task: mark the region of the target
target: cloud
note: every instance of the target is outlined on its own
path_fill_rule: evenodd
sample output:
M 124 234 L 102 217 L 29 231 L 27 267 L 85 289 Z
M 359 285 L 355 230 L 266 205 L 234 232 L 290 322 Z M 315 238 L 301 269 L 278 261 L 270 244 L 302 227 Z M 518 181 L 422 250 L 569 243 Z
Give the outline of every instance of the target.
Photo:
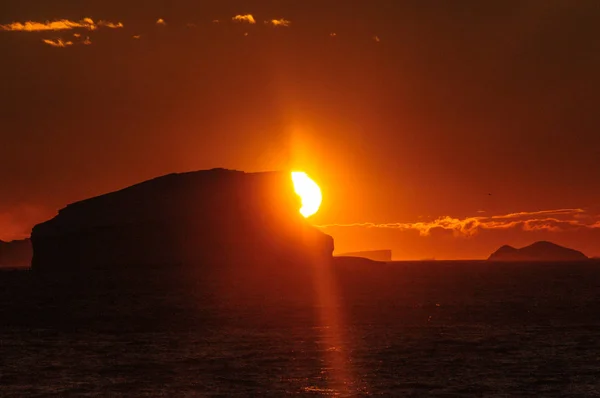
M 379 42 L 381 41 L 379 37 L 376 35 L 374 37 L 373 35 L 373 39 L 375 42 Z
M 291 21 L 280 18 L 282 19 L 273 19 L 269 21 L 265 21 L 265 24 L 270 24 L 276 27 L 289 27 L 289 26 L 291 23 Z
M 118 23 L 114 23 L 107 21 L 101 21 L 103 20 L 99 21 L 97 25 L 100 27 L 105 27 L 114 29 L 118 28 L 122 28 L 124 27 L 123 23 L 119 22 Z
M 66 19 L 54 21 L 40 22 L 28 21 L 24 23 L 16 22 L 6 25 L 0 25 L 0 30 L 11 31 L 25 31 L 29 32 L 34 31 L 48 31 L 67 30 L 79 28 L 83 28 L 93 30 L 97 28 L 96 24 L 90 18 L 85 18 L 80 21 L 71 21 Z
M 329 35 L 331 36 L 329 37 L 336 37 L 337 35 L 337 33 L 333 32 L 332 31 Z
M 0 25 L 0 30 L 7 31 L 21 31 L 26 32 L 49 31 L 54 31 L 78 29 L 96 30 L 98 27 L 115 28 L 121 28 L 124 26 L 121 22 L 115 23 L 107 21 L 100 21 L 96 23 L 90 18 L 84 18 L 79 21 L 73 21 L 65 19 L 43 22 L 27 21 L 23 23 L 19 22 L 15 22 L 5 25 Z
M 250 24 L 254 24 L 257 22 L 256 21 L 252 14 L 246 14 L 244 15 L 237 15 L 232 18 L 233 21 L 238 22 L 246 22 Z
M 89 36 L 85 38 L 86 39 L 82 41 L 82 44 L 87 45 L 91 45 L 92 43 L 89 37 Z
M 571 230 L 586 229 L 600 229 L 600 223 L 599 216 L 589 215 L 587 223 L 580 216 L 586 212 L 582 209 L 558 209 L 538 211 L 511 213 L 503 215 L 485 216 L 475 216 L 463 218 L 457 218 L 449 216 L 444 216 L 430 221 L 407 223 L 369 223 L 333 224 L 316 226 L 323 229 L 339 227 L 354 227 L 408 230 L 417 230 L 421 236 L 427 236 L 435 229 L 452 231 L 455 236 L 471 237 L 477 234 L 482 230 L 503 230 L 517 228 L 530 232 L 537 231 L 562 232 Z
M 526 216 L 553 215 L 573 215 L 578 214 L 585 213 L 585 210 L 581 209 L 560 209 L 556 210 L 546 210 L 530 212 L 522 212 L 512 213 L 505 215 L 499 215 L 493 216 L 490 218 L 497 219 L 516 218 Z
M 164 19 L 160 18 L 156 21 L 156 25 L 165 26 L 166 26 L 166 23 Z
M 46 44 L 47 44 L 54 47 L 63 48 L 73 45 L 73 41 L 65 41 L 61 39 L 52 40 L 50 39 L 43 39 L 42 41 Z
M 132 38 L 135 39 L 140 39 L 141 37 L 141 35 L 133 35 Z

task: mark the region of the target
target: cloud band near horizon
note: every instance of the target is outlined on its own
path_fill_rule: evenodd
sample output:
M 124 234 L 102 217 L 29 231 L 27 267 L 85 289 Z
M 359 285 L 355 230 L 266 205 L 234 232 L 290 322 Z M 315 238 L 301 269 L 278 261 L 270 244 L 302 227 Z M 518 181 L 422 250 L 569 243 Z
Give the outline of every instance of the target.
M 521 212 L 502 215 L 465 217 L 461 219 L 449 216 L 443 216 L 431 221 L 406 223 L 376 223 L 366 222 L 360 223 L 338 224 L 314 225 L 321 229 L 354 227 L 371 228 L 395 229 L 404 231 L 417 230 L 421 236 L 428 236 L 435 229 L 452 231 L 455 236 L 470 237 L 476 235 L 482 230 L 503 230 L 515 228 L 530 232 L 537 231 L 559 232 L 582 229 L 600 229 L 600 216 L 591 215 L 582 209 L 556 209 L 528 212 Z

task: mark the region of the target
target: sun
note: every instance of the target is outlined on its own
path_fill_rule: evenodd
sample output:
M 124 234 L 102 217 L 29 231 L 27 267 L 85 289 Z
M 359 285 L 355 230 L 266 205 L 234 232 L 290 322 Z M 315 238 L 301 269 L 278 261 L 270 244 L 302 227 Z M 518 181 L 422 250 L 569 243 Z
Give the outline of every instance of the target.
M 304 172 L 293 171 L 291 174 L 295 192 L 301 199 L 302 206 L 300 212 L 305 218 L 309 217 L 317 212 L 322 202 L 322 195 L 320 187 Z

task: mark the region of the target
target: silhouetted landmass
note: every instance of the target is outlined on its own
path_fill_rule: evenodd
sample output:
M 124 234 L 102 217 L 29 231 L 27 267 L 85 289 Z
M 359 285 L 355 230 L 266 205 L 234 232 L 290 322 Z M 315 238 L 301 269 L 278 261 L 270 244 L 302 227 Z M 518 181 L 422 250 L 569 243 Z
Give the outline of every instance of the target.
M 333 251 L 333 239 L 308 224 L 299 213 L 300 199 L 295 193 L 289 172 L 244 173 L 240 171 L 214 169 L 210 170 L 165 175 L 121 190 L 71 204 L 59 211 L 56 217 L 33 228 L 31 239 L 33 246 L 32 269 L 37 270 L 67 270 L 97 268 L 121 269 L 183 265 L 201 266 L 208 264 L 212 267 L 227 264 L 242 263 L 247 265 L 275 261 L 283 264 L 311 259 L 330 259 Z
M 372 250 L 370 251 L 363 251 L 344 253 L 337 256 L 342 257 L 357 257 L 369 259 L 376 261 L 392 261 L 392 250 Z
M 0 241 L 0 267 L 27 267 L 31 265 L 32 251 L 30 239 L 24 239 L 22 240 L 16 240 L 9 242 Z
M 491 254 L 488 260 L 493 261 L 577 261 L 588 260 L 588 257 L 576 250 L 560 246 L 550 242 L 544 241 L 540 241 L 519 249 L 506 245 L 501 247 L 495 252 Z

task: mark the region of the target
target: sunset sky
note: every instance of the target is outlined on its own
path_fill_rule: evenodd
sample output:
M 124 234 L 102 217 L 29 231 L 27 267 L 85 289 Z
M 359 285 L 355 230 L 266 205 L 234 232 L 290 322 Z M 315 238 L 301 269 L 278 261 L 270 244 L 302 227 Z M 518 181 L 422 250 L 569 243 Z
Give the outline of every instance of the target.
M 578 249 L 590 256 L 600 256 L 600 1 L 478 1 L 346 1 L 306 0 L 230 1 L 4 0 L 0 6 L 1 101 L 0 112 L 0 240 L 27 237 L 33 224 L 47 219 L 69 203 L 167 173 L 221 167 L 250 171 L 286 169 L 304 170 L 318 182 L 324 194 L 320 211 L 309 220 L 335 238 L 337 252 L 392 248 L 395 259 L 437 259 L 484 258 L 503 244 L 521 246 L 543 239 Z

